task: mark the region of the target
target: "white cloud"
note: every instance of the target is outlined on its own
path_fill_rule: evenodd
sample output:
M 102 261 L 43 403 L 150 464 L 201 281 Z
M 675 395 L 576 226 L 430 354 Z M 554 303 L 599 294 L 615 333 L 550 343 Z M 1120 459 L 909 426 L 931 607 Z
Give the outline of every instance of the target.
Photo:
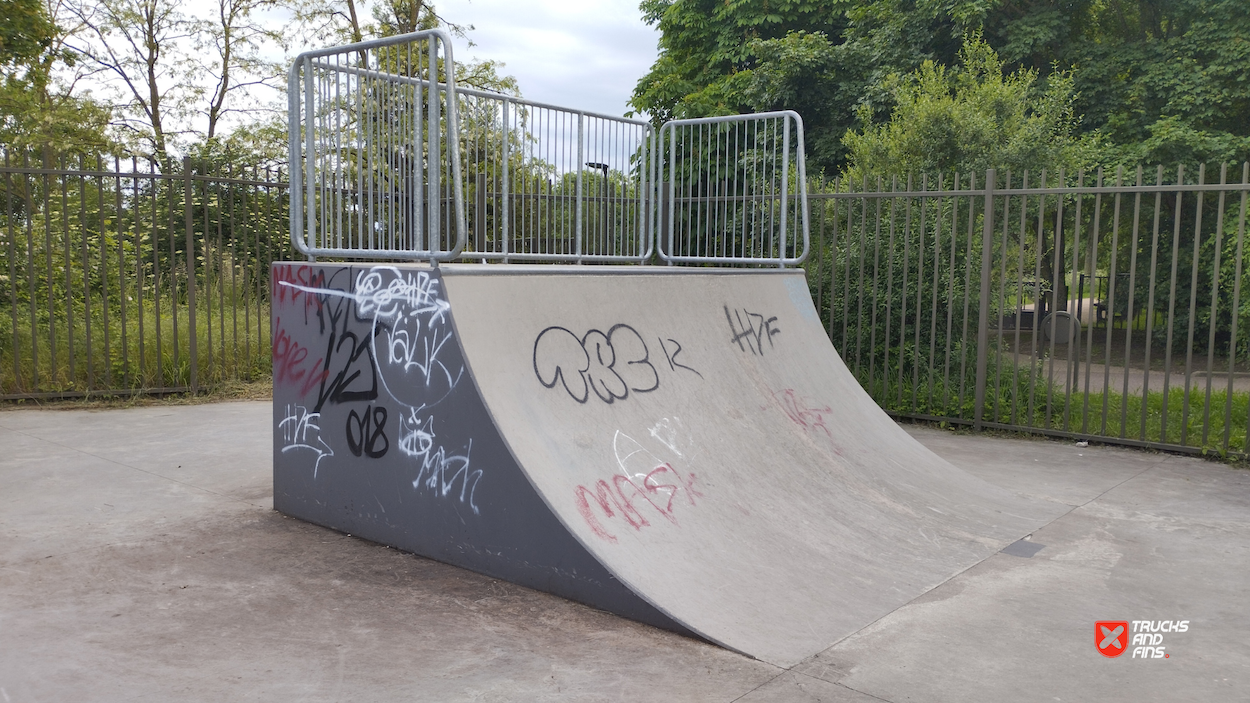
M 525 98 L 557 105 L 619 115 L 628 109 L 627 101 L 636 83 L 649 69 L 657 54 L 658 32 L 643 23 L 637 0 L 594 0 L 586 3 L 563 0 L 442 0 L 435 5 L 441 15 L 451 21 L 476 27 L 468 35 L 475 45 L 470 47 L 461 42 L 455 48 L 458 59 L 496 60 L 506 64 L 503 72 L 517 78 Z

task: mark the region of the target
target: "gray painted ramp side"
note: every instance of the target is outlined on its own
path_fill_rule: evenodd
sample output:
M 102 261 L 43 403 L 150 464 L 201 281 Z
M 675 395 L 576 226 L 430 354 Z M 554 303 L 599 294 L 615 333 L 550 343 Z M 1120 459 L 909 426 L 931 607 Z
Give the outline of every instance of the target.
M 820 327 L 801 272 L 673 273 L 542 267 L 520 272 L 499 267 L 443 267 L 444 279 L 464 351 L 488 409 L 522 468 L 560 521 L 618 578 L 664 613 L 712 641 L 781 666 L 794 665 L 1000 549 L 1054 516 L 1056 508 L 1023 501 L 952 466 L 911 439 L 872 402 L 843 364 Z
M 634 594 L 603 568 L 551 514 L 518 467 L 493 425 L 464 363 L 438 273 L 422 267 L 280 264 L 273 264 L 274 416 L 274 503 L 278 511 L 344 532 L 576 600 L 667 629 L 688 632 Z

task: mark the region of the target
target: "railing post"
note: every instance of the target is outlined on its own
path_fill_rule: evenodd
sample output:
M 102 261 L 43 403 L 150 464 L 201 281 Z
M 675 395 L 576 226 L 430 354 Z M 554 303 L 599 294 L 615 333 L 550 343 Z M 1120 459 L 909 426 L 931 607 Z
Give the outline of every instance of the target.
M 974 429 L 979 432 L 982 428 L 988 367 L 989 314 L 991 283 L 991 270 L 994 202 L 993 193 L 996 182 L 996 170 L 990 169 L 985 173 L 984 190 L 984 205 L 981 260 L 981 288 L 979 297 L 977 362 L 975 384 Z
M 474 252 L 481 253 L 485 251 L 486 218 L 487 200 L 486 196 L 487 182 L 487 173 L 478 173 L 476 179 L 474 233 Z
M 182 160 L 184 184 L 184 222 L 185 232 L 188 309 L 188 324 L 190 389 L 193 395 L 198 392 L 198 363 L 196 297 L 196 272 L 193 224 L 193 204 L 192 191 L 193 183 L 189 156 Z
M 583 192 L 584 144 L 585 114 L 578 111 L 578 127 L 577 163 L 574 216 L 575 220 L 575 248 L 576 262 L 579 266 L 582 262 L 583 246 Z

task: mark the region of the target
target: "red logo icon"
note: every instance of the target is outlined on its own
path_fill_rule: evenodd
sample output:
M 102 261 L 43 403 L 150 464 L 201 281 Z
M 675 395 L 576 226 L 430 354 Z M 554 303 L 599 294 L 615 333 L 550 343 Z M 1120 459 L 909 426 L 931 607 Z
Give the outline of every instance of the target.
M 1095 625 L 1095 644 L 1100 654 L 1110 658 L 1118 657 L 1126 651 L 1129 637 L 1129 623 L 1125 621 L 1097 621 Z

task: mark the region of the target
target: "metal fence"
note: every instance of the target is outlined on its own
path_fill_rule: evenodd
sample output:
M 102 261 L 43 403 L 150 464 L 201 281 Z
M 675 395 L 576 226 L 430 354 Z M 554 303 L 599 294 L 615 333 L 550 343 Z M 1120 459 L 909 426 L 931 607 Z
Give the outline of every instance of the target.
M 661 127 L 661 148 L 650 123 L 543 104 L 511 96 L 455 86 L 452 49 L 445 32 L 430 30 L 300 54 L 289 72 L 289 155 L 293 168 L 291 239 L 302 253 L 314 256 L 450 261 L 465 257 L 481 261 L 646 263 L 661 241 L 660 257 L 671 263 L 768 263 L 796 266 L 806 255 L 809 239 L 802 121 L 796 112 L 783 112 L 671 121 Z
M 663 189 L 660 224 L 657 230 L 658 251 L 663 260 L 678 263 L 719 263 L 797 265 L 805 259 L 809 250 L 808 207 L 802 120 L 793 110 L 758 114 L 668 121 L 660 129 L 658 162 Z
M 559 107 L 489 92 L 460 88 L 457 92 L 461 122 L 461 151 L 470 193 L 468 204 L 471 239 L 464 258 L 488 261 L 602 262 L 641 263 L 652 255 L 650 216 L 653 198 L 648 170 L 653 137 L 650 123 Z
M 465 244 L 465 220 L 460 159 L 458 101 L 445 98 L 455 92 L 454 63 L 450 39 L 442 30 L 431 30 L 299 54 L 288 73 L 289 163 L 299 165 L 292 170 L 290 238 L 299 250 L 308 256 L 365 256 L 376 259 L 450 259 L 458 256 Z
M 1039 174 L 979 174 L 811 184 L 811 254 L 804 263 L 814 298 L 836 349 L 872 396 L 896 416 L 1193 452 L 1250 454 L 1250 267 L 1245 250 L 1250 164 L 1237 169 Z M 282 339 L 270 339 L 268 263 L 291 258 L 287 185 L 279 171 L 200 173 L 187 161 L 180 173 L 164 174 L 147 161 L 15 163 L 0 165 L 0 252 L 0 395 L 3 399 L 186 391 L 230 381 L 267 378 L 273 358 L 309 353 Z M 502 238 L 487 236 L 481 253 L 472 239 L 461 260 L 503 259 Z M 481 210 L 473 177 L 467 219 L 504 211 L 499 194 Z M 612 226 L 634 233 L 635 222 L 614 215 Z M 531 254 L 562 252 L 539 247 Z
M 271 360 L 268 276 L 269 262 L 293 254 L 286 236 L 288 196 L 284 173 L 260 169 L 201 175 L 186 161 L 180 174 L 162 174 L 152 161 L 98 159 L 91 162 L 15 163 L 6 155 L 0 170 L 0 233 L 4 258 L 0 273 L 0 399 L 67 397 L 95 394 L 193 392 L 207 384 L 268 377 Z
M 833 344 L 874 399 L 897 416 L 1193 452 L 1250 454 L 1250 312 L 1244 254 L 1250 163 L 1237 174 L 1162 170 L 1087 174 L 978 174 L 837 183 L 811 196 L 819 235 L 806 267 Z

